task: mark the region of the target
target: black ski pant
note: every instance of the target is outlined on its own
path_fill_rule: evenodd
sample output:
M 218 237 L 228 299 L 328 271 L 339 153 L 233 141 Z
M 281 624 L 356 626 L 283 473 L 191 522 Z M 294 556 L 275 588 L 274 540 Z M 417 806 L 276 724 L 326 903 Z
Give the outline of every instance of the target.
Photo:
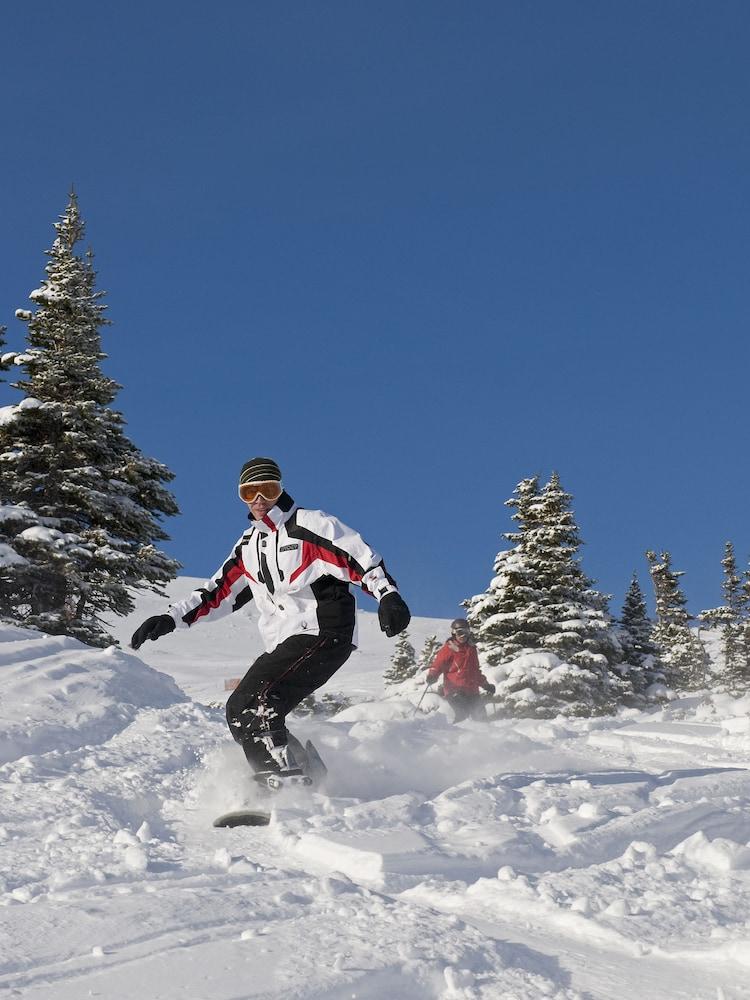
M 323 635 L 296 635 L 287 639 L 270 652 L 258 657 L 227 701 L 226 710 L 227 719 L 232 736 L 242 747 L 248 762 L 254 771 L 277 771 L 294 763 L 289 759 L 287 746 L 289 736 L 285 723 L 286 714 L 324 683 L 346 662 L 354 648 L 348 636 L 327 634 Z
M 467 692 L 455 691 L 446 696 L 448 702 L 455 714 L 454 723 L 458 722 L 470 717 L 475 720 L 480 721 L 487 719 L 486 711 L 483 700 L 480 694 Z

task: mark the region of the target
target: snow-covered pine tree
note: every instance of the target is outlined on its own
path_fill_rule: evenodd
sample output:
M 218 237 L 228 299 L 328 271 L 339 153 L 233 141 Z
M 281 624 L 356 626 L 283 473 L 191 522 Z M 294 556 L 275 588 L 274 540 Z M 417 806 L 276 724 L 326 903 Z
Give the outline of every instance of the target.
M 656 622 L 652 631 L 652 639 L 660 649 L 667 682 L 671 687 L 695 691 L 705 685 L 705 655 L 699 639 L 694 635 L 689 625 L 692 617 L 687 610 L 687 600 L 681 589 L 680 578 L 685 572 L 672 570 L 670 552 L 663 552 L 658 556 L 650 550 L 646 553 L 655 595 Z
M 630 679 L 636 698 L 654 698 L 664 683 L 664 672 L 659 659 L 659 651 L 652 639 L 653 624 L 648 615 L 645 599 L 636 574 L 634 571 L 624 602 L 620 619 L 619 637 L 623 652 L 623 665 L 617 669 Z
M 107 324 L 90 252 L 82 256 L 74 251 L 85 233 L 76 195 L 71 193 L 65 212 L 55 225 L 56 237 L 48 255 L 45 280 L 30 295 L 37 311 L 18 310 L 17 317 L 28 324 L 28 349 L 22 357 L 27 378 L 14 385 L 27 396 L 18 406 L 6 408 L 0 431 L 0 456 L 3 472 L 0 502 L 29 510 L 35 523 L 14 533 L 12 546 L 26 561 L 13 566 L 13 617 L 47 632 L 73 635 L 92 645 L 106 645 L 113 641 L 102 626 L 101 613 L 127 614 L 134 608 L 130 590 L 147 589 L 159 593 L 180 565 L 157 549 L 154 543 L 168 538 L 159 524 L 163 516 L 177 513 L 176 502 L 164 485 L 174 477 L 164 465 L 143 455 L 125 436 L 123 415 L 109 407 L 120 387 L 102 372 L 101 328 Z
M 28 536 L 40 527 L 39 519 L 26 505 L 11 503 L 11 484 L 10 465 L 13 453 L 3 453 L 3 426 L 15 419 L 17 406 L 2 406 L 0 410 L 0 618 L 12 621 L 27 589 L 31 585 L 37 588 L 46 586 L 45 572 L 21 553 L 30 547 L 20 535 Z M 0 372 L 7 371 L 24 359 L 15 352 L 3 352 L 7 327 L 0 325 Z M 25 400 L 24 403 L 34 405 L 37 401 Z M 0 376 L 0 382 L 6 381 Z
M 738 572 L 733 543 L 727 541 L 722 562 L 724 577 L 722 587 L 724 602 L 723 606 L 702 611 L 697 618 L 719 632 L 724 663 L 722 678 L 731 691 L 738 693 L 746 690 L 750 684 L 750 665 L 745 638 L 747 623 L 748 596 L 744 589 Z
M 628 683 L 611 669 L 621 663 L 622 653 L 608 609 L 608 598 L 596 590 L 581 568 L 578 551 L 582 543 L 572 508 L 572 496 L 563 489 L 558 473 L 554 472 L 540 493 L 535 515 L 537 522 L 527 534 L 527 552 L 538 590 L 543 634 L 540 648 L 554 652 L 569 668 L 561 672 L 550 671 L 549 685 L 543 683 L 537 692 L 562 703 L 562 710 L 568 714 L 587 715 L 611 711 L 631 693 Z
M 469 618 L 485 661 L 491 665 L 508 664 L 506 677 L 499 684 L 496 697 L 508 713 L 545 717 L 561 714 L 585 716 L 610 711 L 630 694 L 630 684 L 611 670 L 621 661 L 622 654 L 607 607 L 607 598 L 596 591 L 581 569 L 577 554 L 581 543 L 571 506 L 571 496 L 563 490 L 556 472 L 540 492 L 536 476 L 520 483 L 508 504 L 515 507 L 519 530 L 504 535 L 515 547 L 498 555 L 495 564 L 496 575 L 486 593 L 466 601 Z
M 534 572 L 528 556 L 529 534 L 537 522 L 539 491 L 538 476 L 533 476 L 520 481 L 505 505 L 516 510 L 510 517 L 517 523 L 517 530 L 503 533 L 503 537 L 512 544 L 512 548 L 498 552 L 494 564 L 494 575 L 486 591 L 467 600 L 464 604 L 475 641 L 487 664 L 495 666 L 509 661 L 526 651 L 540 648 L 542 630 L 538 602 L 540 596 Z
M 18 527 L 13 527 L 11 522 L 18 521 L 19 511 L 7 503 L 3 463 L 0 459 L 0 618 L 9 617 L 14 593 L 13 584 L 16 568 L 25 561 L 16 551 L 12 543 Z M 0 324 L 0 372 L 7 371 L 14 355 L 6 355 L 4 350 L 6 327 Z M 7 417 L 6 407 L 1 407 L 0 412 L 0 428 Z M 0 383 L 5 380 L 0 375 Z
M 416 662 L 417 664 L 415 674 L 428 670 L 442 645 L 442 644 L 434 634 L 427 638 L 419 655 Z
M 386 686 L 391 686 L 402 682 L 414 676 L 417 671 L 417 667 L 415 650 L 409 640 L 408 631 L 403 631 L 396 640 L 394 653 L 391 659 L 391 664 L 384 674 L 384 682 Z

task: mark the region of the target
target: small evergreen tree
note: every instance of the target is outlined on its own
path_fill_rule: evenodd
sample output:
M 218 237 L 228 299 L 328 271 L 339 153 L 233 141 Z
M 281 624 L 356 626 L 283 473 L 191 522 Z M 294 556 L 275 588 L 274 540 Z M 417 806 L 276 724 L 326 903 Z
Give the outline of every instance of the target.
M 311 716 L 330 717 L 350 707 L 352 701 L 340 692 L 326 692 L 320 698 L 316 698 L 315 693 L 311 694 L 301 701 L 293 710 L 294 715 L 304 717 Z
M 607 598 L 592 588 L 592 583 L 582 570 L 577 553 L 582 543 L 571 505 L 573 497 L 563 489 L 557 473 L 553 473 L 533 507 L 534 524 L 527 530 L 524 545 L 533 580 L 535 594 L 533 622 L 539 636 L 538 649 L 554 653 L 560 662 L 546 672 L 540 672 L 536 663 L 527 672 L 516 670 L 500 685 L 498 693 L 510 709 L 520 692 L 533 692 L 534 698 L 527 702 L 528 694 L 523 699 L 534 715 L 564 714 L 584 716 L 611 711 L 630 694 L 629 683 L 611 669 L 621 661 L 622 653 L 609 615 Z
M 652 632 L 652 638 L 661 651 L 667 682 L 671 687 L 695 691 L 705 684 L 705 662 L 702 646 L 689 627 L 692 617 L 686 609 L 687 600 L 682 591 L 679 580 L 683 573 L 672 569 L 670 552 L 662 552 L 658 558 L 654 550 L 646 552 L 655 594 L 656 622 Z
M 623 652 L 623 665 L 620 669 L 629 677 L 636 698 L 651 697 L 648 690 L 655 685 L 664 685 L 664 673 L 659 658 L 659 651 L 652 639 L 653 624 L 649 618 L 645 601 L 636 573 L 634 572 L 623 606 L 620 621 L 620 641 Z
M 722 562 L 724 577 L 722 588 L 725 603 L 721 606 L 701 612 L 698 617 L 703 622 L 719 631 L 724 662 L 723 677 L 730 690 L 738 693 L 747 689 L 750 679 L 750 665 L 746 643 L 748 596 L 738 572 L 733 544 L 727 541 Z
M 537 577 L 544 597 L 543 602 L 550 624 L 544 639 L 544 648 L 551 649 L 568 662 L 589 669 L 606 672 L 609 666 L 621 660 L 621 650 L 614 634 L 606 596 L 593 589 L 592 581 L 583 573 L 577 553 L 582 543 L 571 506 L 572 496 L 563 489 L 558 474 L 554 473 L 540 496 L 540 526 L 534 534 L 537 548 L 538 572 Z
M 14 385 L 27 396 L 18 406 L 5 408 L 5 418 L 0 428 L 0 453 L 3 469 L 0 502 L 30 511 L 32 524 L 24 526 L 23 519 L 5 520 L 5 531 L 15 531 L 10 544 L 23 561 L 7 567 L 4 595 L 12 594 L 10 612 L 14 618 L 52 633 L 71 634 L 95 646 L 113 642 L 102 626 L 101 613 L 128 614 L 134 607 L 131 589 L 146 589 L 161 593 L 164 583 L 174 576 L 179 564 L 156 549 L 154 542 L 168 538 L 159 524 L 161 517 L 178 512 L 175 501 L 163 485 L 174 477 L 164 465 L 144 456 L 125 436 L 123 415 L 109 408 L 120 386 L 102 373 L 101 328 L 107 325 L 101 292 L 96 291 L 92 254 L 78 255 L 74 250 L 85 233 L 75 194 L 71 194 L 65 213 L 55 225 L 56 233 L 42 285 L 30 294 L 37 311 L 19 310 L 16 315 L 28 325 L 28 350 L 14 362 L 21 361 L 27 377 Z
M 516 508 L 514 516 L 520 530 L 504 536 L 515 544 L 513 549 L 499 554 L 495 563 L 496 575 L 486 593 L 466 601 L 470 620 L 480 649 L 489 665 L 509 664 L 507 675 L 498 687 L 497 699 L 510 713 L 544 717 L 560 713 L 583 716 L 611 711 L 630 692 L 629 682 L 612 670 L 623 656 L 609 616 L 606 597 L 594 590 L 581 568 L 577 553 L 581 543 L 571 506 L 571 497 L 563 488 L 556 472 L 540 492 L 536 476 L 520 483 L 508 504 Z
M 436 635 L 432 635 L 427 638 L 417 659 L 417 667 L 415 673 L 419 673 L 428 670 L 432 664 L 442 644 L 438 639 Z
M 414 676 L 418 670 L 415 651 L 409 640 L 408 631 L 403 631 L 396 640 L 394 653 L 391 659 L 391 665 L 384 674 L 384 681 L 386 686 L 391 686 L 402 682 Z

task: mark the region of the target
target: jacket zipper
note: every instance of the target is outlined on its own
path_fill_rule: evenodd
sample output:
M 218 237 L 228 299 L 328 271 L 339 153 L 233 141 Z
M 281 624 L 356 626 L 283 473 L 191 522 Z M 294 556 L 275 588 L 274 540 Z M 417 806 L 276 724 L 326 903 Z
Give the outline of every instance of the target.
M 261 535 L 259 534 L 256 544 L 256 551 L 258 556 L 259 574 L 260 581 L 265 585 L 270 595 L 272 595 L 275 589 L 269 566 L 265 555 L 265 551 L 261 548 Z
M 276 542 L 275 548 L 276 552 L 276 564 L 278 576 L 280 581 L 284 582 L 284 574 L 280 567 L 279 554 L 279 531 L 275 532 Z
M 267 562 L 265 552 L 261 551 L 260 561 L 264 582 L 271 596 L 274 593 L 275 589 L 270 569 Z

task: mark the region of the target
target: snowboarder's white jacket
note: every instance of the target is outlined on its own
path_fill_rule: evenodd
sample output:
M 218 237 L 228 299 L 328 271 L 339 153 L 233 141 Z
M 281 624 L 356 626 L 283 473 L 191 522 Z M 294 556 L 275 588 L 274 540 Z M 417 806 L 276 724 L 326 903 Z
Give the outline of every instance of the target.
M 201 588 L 169 608 L 178 628 L 190 627 L 201 621 L 216 619 L 237 610 L 253 599 L 259 613 L 259 628 L 266 650 L 270 651 L 292 635 L 331 632 L 355 643 L 355 600 L 350 586 L 353 582 L 380 601 L 385 594 L 397 591 L 395 581 L 387 574 L 381 557 L 369 547 L 359 534 L 334 517 L 321 511 L 299 508 L 285 491 L 263 520 L 253 520 L 219 571 Z

